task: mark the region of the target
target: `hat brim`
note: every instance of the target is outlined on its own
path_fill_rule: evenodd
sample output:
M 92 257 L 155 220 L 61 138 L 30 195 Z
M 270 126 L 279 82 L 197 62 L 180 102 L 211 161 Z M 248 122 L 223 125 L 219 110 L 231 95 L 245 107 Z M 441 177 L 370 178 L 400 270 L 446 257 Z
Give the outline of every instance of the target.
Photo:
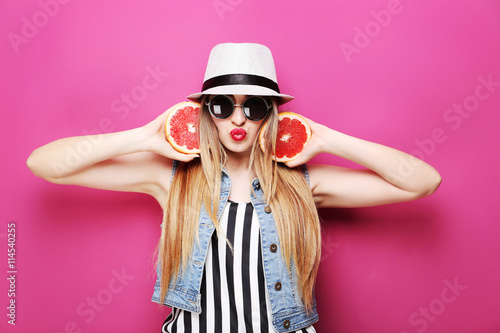
M 198 103 L 203 95 L 246 95 L 269 96 L 278 97 L 278 105 L 281 105 L 290 101 L 295 98 L 292 96 L 284 94 L 280 94 L 273 90 L 268 88 L 252 85 L 228 85 L 226 86 L 220 86 L 211 88 L 199 93 L 195 93 L 186 97 L 189 99 Z

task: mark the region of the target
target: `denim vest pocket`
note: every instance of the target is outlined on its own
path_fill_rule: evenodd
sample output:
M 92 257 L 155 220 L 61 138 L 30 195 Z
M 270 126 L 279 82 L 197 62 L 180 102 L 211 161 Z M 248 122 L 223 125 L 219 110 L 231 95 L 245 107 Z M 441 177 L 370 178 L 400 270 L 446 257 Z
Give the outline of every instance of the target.
M 316 302 L 314 302 L 312 312 L 308 315 L 303 307 L 299 307 L 291 309 L 287 311 L 280 312 L 275 314 L 273 312 L 273 325 L 276 331 L 281 333 L 284 332 L 289 332 L 298 330 L 302 328 L 307 327 L 319 321 L 319 317 L 317 313 L 316 306 Z

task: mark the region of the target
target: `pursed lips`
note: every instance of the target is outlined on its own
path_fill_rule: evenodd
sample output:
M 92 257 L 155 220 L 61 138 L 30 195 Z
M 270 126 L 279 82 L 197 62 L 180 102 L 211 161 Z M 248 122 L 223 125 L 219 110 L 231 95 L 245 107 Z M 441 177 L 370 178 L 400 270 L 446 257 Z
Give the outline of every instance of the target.
M 244 129 L 240 128 L 234 128 L 230 133 L 231 136 L 233 140 L 237 141 L 241 141 L 245 138 L 247 133 Z

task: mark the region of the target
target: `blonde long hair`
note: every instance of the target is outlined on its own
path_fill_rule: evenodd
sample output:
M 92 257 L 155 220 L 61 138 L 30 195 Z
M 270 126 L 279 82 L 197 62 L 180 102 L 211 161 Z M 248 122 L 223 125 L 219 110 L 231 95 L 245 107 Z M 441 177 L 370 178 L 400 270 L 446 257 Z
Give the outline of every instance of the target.
M 164 208 L 163 228 L 159 244 L 158 264 L 161 270 L 161 301 L 165 299 L 170 279 L 175 280 L 180 266 L 185 267 L 191 254 L 194 243 L 198 238 L 198 223 L 202 203 L 208 212 L 217 231 L 219 234 L 219 223 L 216 217 L 220 202 L 221 172 L 227 158 L 224 148 L 219 140 L 217 129 L 205 105 L 205 99 L 201 99 L 202 110 L 200 118 L 200 158 L 187 163 L 180 164 L 172 180 L 167 201 Z M 258 135 L 252 147 L 250 166 L 255 171 L 268 204 L 271 208 L 277 226 L 282 255 L 290 272 L 292 258 L 298 278 L 299 291 L 305 307 L 309 312 L 313 306 L 313 290 L 320 260 L 321 246 L 320 222 L 310 188 L 300 168 L 289 168 L 283 164 L 273 161 L 270 154 L 263 152 L 260 148 Z M 267 117 L 269 128 L 264 135 L 267 152 L 274 151 L 277 136 L 278 112 L 276 101 L 272 100 L 273 108 Z

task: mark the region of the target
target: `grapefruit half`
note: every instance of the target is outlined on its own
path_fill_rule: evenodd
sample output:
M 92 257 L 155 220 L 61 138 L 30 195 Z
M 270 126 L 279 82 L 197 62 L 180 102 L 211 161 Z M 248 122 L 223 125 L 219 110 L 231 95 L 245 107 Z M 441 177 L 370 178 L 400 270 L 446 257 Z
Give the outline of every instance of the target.
M 173 148 L 179 152 L 188 154 L 193 153 L 200 153 L 199 132 L 199 126 L 200 104 L 195 102 L 182 102 L 173 106 L 167 117 L 165 127 L 166 138 Z
M 309 126 L 304 118 L 298 114 L 291 112 L 281 112 L 277 114 L 279 118 L 278 123 L 278 131 L 276 141 L 276 150 L 273 156 L 274 159 L 279 162 L 289 162 L 296 158 L 302 151 L 305 145 L 311 139 L 311 131 Z M 265 145 L 264 134 L 267 129 L 268 123 L 267 121 L 263 126 L 259 136 L 259 141 L 261 149 L 265 152 Z

